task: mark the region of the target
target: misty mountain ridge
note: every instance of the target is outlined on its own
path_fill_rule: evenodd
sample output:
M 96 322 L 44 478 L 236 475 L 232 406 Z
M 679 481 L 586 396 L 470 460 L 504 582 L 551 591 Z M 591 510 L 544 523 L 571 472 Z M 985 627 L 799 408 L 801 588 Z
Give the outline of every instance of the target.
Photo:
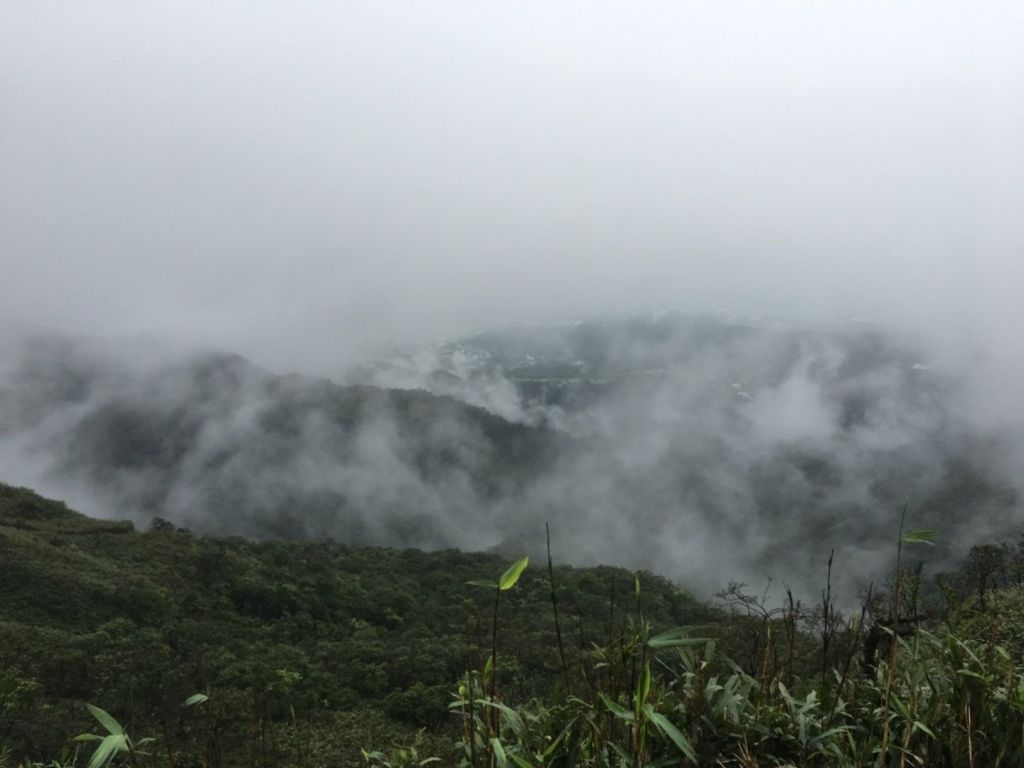
M 41 471 L 34 480 L 44 487 L 59 487 L 97 516 L 130 516 L 140 521 L 156 514 L 197 530 L 266 538 L 337 538 L 348 542 L 437 547 L 447 543 L 440 515 L 469 513 L 469 503 L 445 509 L 444 502 L 461 493 L 474 500 L 511 496 L 549 450 L 553 435 L 534 427 L 511 423 L 482 409 L 422 391 L 389 390 L 371 386 L 339 386 L 325 380 L 296 375 L 276 376 L 235 355 L 216 353 L 180 356 L 155 365 L 119 357 L 121 350 L 63 339 L 51 339 L 32 345 L 0 395 L 0 427 L 8 468 L 21 462 Z M 444 487 L 449 495 L 443 499 L 432 489 Z M 448 523 L 455 529 L 461 524 L 455 516 Z
M 573 412 L 585 408 L 592 398 L 643 379 L 664 377 L 687 365 L 699 366 L 704 358 L 728 354 L 731 358 L 728 368 L 721 371 L 723 387 L 731 388 L 737 397 L 751 399 L 747 389 L 778 386 L 790 372 L 803 351 L 816 348 L 820 354 L 827 345 L 841 345 L 831 353 L 843 355 L 841 366 L 824 373 L 838 381 L 890 366 L 913 372 L 907 383 L 913 387 L 921 383 L 919 374 L 930 370 L 909 338 L 899 337 L 861 319 L 815 327 L 789 320 L 723 313 L 695 315 L 672 311 L 646 316 L 611 317 L 549 325 L 520 326 L 480 333 L 381 360 L 351 378 L 389 385 L 410 386 L 482 402 L 501 409 L 506 403 L 485 400 L 498 382 L 506 381 L 515 386 L 517 406 L 559 405 Z M 528 412 L 517 413 L 514 406 L 508 414 L 528 418 Z
M 426 348 L 351 373 L 344 386 L 308 377 L 273 375 L 232 354 L 181 355 L 149 361 L 68 339 L 32 344 L 7 376 L 0 397 L 0 433 L 7 481 L 36 487 L 95 514 L 147 520 L 155 514 L 197 531 L 262 538 L 333 538 L 344 542 L 429 548 L 536 549 L 546 520 L 563 535 L 570 561 L 655 569 L 698 589 L 711 590 L 733 579 L 759 583 L 769 576 L 814 584 L 830 550 L 836 548 L 841 584 L 851 590 L 889 562 L 899 508 L 909 499 L 913 524 L 942 531 L 934 560 L 959 552 L 990 531 L 1010 529 L 1019 522 L 1019 488 L 1002 467 L 1019 436 L 980 430 L 965 416 L 962 383 L 953 375 L 935 370 L 914 340 L 863 322 L 810 328 L 671 313 L 488 332 Z

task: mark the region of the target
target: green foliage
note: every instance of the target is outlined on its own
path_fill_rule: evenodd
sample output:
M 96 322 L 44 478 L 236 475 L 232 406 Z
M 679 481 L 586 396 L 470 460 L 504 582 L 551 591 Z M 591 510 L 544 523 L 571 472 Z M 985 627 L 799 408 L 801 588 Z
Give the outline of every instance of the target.
M 709 608 L 652 574 L 601 568 L 531 573 L 525 557 L 510 566 L 498 556 L 347 548 L 331 543 L 253 543 L 240 540 L 205 540 L 159 525 L 144 534 L 88 519 L 28 492 L 0 485 L 0 613 L 0 766 L 65 768 L 233 766 L 303 768 L 364 764 L 378 768 L 448 765 L 463 768 L 607 768 L 800 766 L 804 768 L 1008 766 L 1024 765 L 1024 589 L 1014 584 L 1016 550 L 994 544 L 973 548 L 961 572 L 945 575 L 941 599 L 900 563 L 892 596 L 874 595 L 861 614 L 840 618 L 827 605 L 771 607 L 734 585 L 721 594 L 731 613 Z M 578 637 L 559 659 L 551 611 L 552 591 Z M 873 610 L 880 607 L 871 630 L 890 644 L 865 670 L 858 661 Z M 86 705 L 101 731 L 77 737 L 88 753 L 80 755 L 66 737 L 83 729 L 82 700 L 103 701 L 110 711 Z M 931 616 L 905 630 L 884 616 L 917 614 L 919 602 Z M 931 532 L 915 531 L 900 535 L 900 545 L 930 542 Z M 45 764 L 32 759 L 55 753 L 62 756 Z
M 361 763 L 360 746 L 407 742 L 422 728 L 445 729 L 452 684 L 468 666 L 482 666 L 491 655 L 491 622 L 497 574 L 516 587 L 502 592 L 501 656 L 497 682 L 502 692 L 517 699 L 546 693 L 562 666 L 549 652 L 556 639 L 549 617 L 550 592 L 544 576 L 494 555 L 346 547 L 332 542 L 251 542 L 240 539 L 204 539 L 160 524 L 143 533 L 123 524 L 90 519 L 31 492 L 0 484 L 0 752 L 6 747 L 15 762 L 60 754 L 71 735 L 89 729 L 82 701 L 98 702 L 132 733 L 157 739 L 146 749 L 157 760 L 207 752 L 212 734 L 225 765 L 250 764 L 255 740 L 257 759 L 281 765 L 286 748 L 322 756 L 308 765 Z M 624 570 L 557 568 L 560 601 L 579 640 L 568 650 L 575 665 L 593 643 L 608 639 L 608 592 L 629 590 L 634 576 Z M 663 579 L 649 579 L 650 616 L 662 626 L 711 619 L 716 613 Z M 489 591 L 466 590 L 466 581 L 491 578 Z
M 918 543 L 935 544 L 936 531 L 929 529 L 917 529 L 903 534 L 903 543 Z
M 498 582 L 498 587 L 501 591 L 505 591 L 514 587 L 530 561 L 528 556 L 521 559 L 509 567 L 502 575 Z
M 1024 665 L 1003 648 L 952 634 L 921 631 L 908 641 L 901 641 L 890 705 L 887 709 L 889 670 L 883 661 L 876 673 L 842 684 L 839 669 L 831 686 L 798 679 L 789 687 L 777 676 L 761 682 L 715 654 L 714 640 L 669 646 L 653 660 L 645 659 L 644 627 L 638 626 L 611 647 L 595 648 L 588 674 L 590 685 L 577 696 L 556 695 L 512 707 L 487 698 L 477 676 L 463 678 L 453 708 L 464 725 L 455 763 L 462 768 L 494 764 L 551 768 L 568 765 L 609 768 L 644 766 L 693 765 L 744 768 L 755 766 L 854 767 L 876 764 L 883 741 L 882 724 L 888 722 L 891 746 L 886 766 L 926 765 L 938 767 L 1020 765 L 1024 759 L 1024 686 L 1021 682 Z M 636 680 L 629 689 L 622 686 L 632 669 Z M 496 726 L 487 713 L 499 711 Z
M 778 636 L 784 638 L 791 659 L 802 645 L 801 633 L 787 631 L 801 615 L 796 608 L 770 609 L 734 588 L 723 594 L 736 605 L 760 617 L 758 643 L 762 655 L 751 674 L 717 652 L 717 639 L 696 636 L 710 627 L 681 627 L 653 634 L 641 611 L 610 644 L 593 646 L 569 692 L 561 690 L 511 706 L 485 693 L 486 672 L 464 676 L 452 707 L 463 726 L 453 765 L 468 768 L 488 766 L 622 768 L 687 765 L 745 768 L 757 766 L 831 767 L 894 766 L 1007 766 L 1024 764 L 1024 659 L 1018 643 L 1024 629 L 1024 587 L 990 591 L 988 602 L 974 597 L 928 631 L 916 625 L 911 633 L 889 631 L 891 651 L 864 674 L 851 664 L 863 641 L 863 615 L 833 628 L 826 637 L 842 651 L 817 674 L 794 675 L 794 663 L 779 664 Z M 835 617 L 827 611 L 802 615 L 807 629 Z M 901 544 L 930 541 L 931 534 L 918 531 L 900 537 Z M 967 568 L 983 556 L 976 547 Z M 639 609 L 640 580 L 635 581 Z
M 134 742 L 125 731 L 123 726 L 112 716 L 104 710 L 91 704 L 86 704 L 87 709 L 104 729 L 107 734 L 82 733 L 74 739 L 78 742 L 98 742 L 92 755 L 87 764 L 86 768 L 104 768 L 116 761 L 120 755 L 127 755 L 132 763 L 136 762 L 139 747 L 153 740 L 147 738 Z

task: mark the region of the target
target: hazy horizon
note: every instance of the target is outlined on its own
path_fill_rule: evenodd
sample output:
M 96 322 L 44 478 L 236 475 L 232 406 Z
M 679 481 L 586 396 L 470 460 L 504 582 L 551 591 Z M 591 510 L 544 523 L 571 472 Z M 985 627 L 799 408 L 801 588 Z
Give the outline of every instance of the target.
M 847 522 L 866 543 L 887 523 L 898 477 L 951 505 L 980 463 L 984 501 L 955 508 L 949 530 L 975 535 L 1018 520 L 1024 427 L 1018 384 L 1024 375 L 1024 58 L 1019 53 L 1024 4 L 943 2 L 605 3 L 220 2 L 195 5 L 96 1 L 72 7 L 7 3 L 0 7 L 0 428 L 6 469 L 70 491 L 95 508 L 198 516 L 217 531 L 275 530 L 294 497 L 365 528 L 369 539 L 427 546 L 491 546 L 536 524 L 546 509 L 587 533 L 573 557 L 645 562 L 705 585 L 762 563 L 815 524 L 840 537 Z M 787 318 L 828 332 L 737 335 L 713 329 L 710 347 L 685 327 L 610 331 L 596 351 L 629 371 L 663 367 L 658 381 L 557 406 L 524 397 L 523 379 L 473 357 L 440 363 L 430 344 L 495 328 L 548 326 L 558 321 L 653 314 L 664 309 Z M 349 380 L 355 368 L 405 351 L 411 362 L 367 374 L 376 384 L 422 387 L 457 399 L 424 398 L 412 422 L 401 398 L 350 424 L 316 393 L 256 373 L 171 365 L 162 349 L 238 352 L 268 370 Z M 506 437 L 544 426 L 562 440 L 550 465 L 516 486 L 486 461 L 509 447 L 479 425 Z M 130 340 L 136 359 L 109 361 L 87 342 L 7 354 L 38 334 Z M 870 318 L 877 335 L 833 333 L 849 318 Z M 262 419 L 284 411 L 295 431 L 275 434 Z M 793 502 L 804 512 L 775 520 L 761 514 Z M 856 556 L 877 565 L 886 556 L 873 545 Z M 341 530 L 330 516 L 299 531 Z M 504 421 L 490 421 L 458 403 L 482 405 Z M 919 358 L 938 372 L 929 380 L 910 367 Z M 817 569 L 821 554 L 809 545 L 802 567 Z
M 377 350 L 511 324 L 670 307 L 821 316 L 869 316 L 1011 355 L 1016 346 L 1001 328 L 1024 318 L 1014 288 L 1022 282 L 1024 65 L 1016 50 L 1024 10 L 1014 4 L 907 3 L 635 4 L 311 3 L 300 6 L 226 2 L 198 7 L 94 2 L 76 9 L 10 3 L 0 10 L 0 167 L 0 321 L 9 333 L 46 331 L 92 335 L 151 335 L 233 349 L 275 368 L 329 374 Z

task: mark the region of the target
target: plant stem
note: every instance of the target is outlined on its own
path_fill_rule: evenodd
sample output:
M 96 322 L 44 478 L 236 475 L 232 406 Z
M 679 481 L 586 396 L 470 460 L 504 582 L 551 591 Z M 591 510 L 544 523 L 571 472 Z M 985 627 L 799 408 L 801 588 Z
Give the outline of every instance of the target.
M 547 554 L 550 588 L 556 634 L 562 669 L 566 687 L 566 692 L 569 693 L 570 685 L 568 666 L 566 660 L 559 618 L 551 552 L 551 545 L 549 525 L 545 523 Z
M 891 611 L 889 661 L 884 700 L 884 719 L 880 758 L 883 768 L 887 763 L 888 750 L 890 733 L 890 721 L 891 715 L 890 708 L 891 694 L 894 683 L 897 651 L 901 579 L 901 560 L 903 537 L 903 532 L 907 507 L 905 503 L 900 516 L 899 532 L 897 546 L 896 569 L 894 589 L 894 594 Z
M 496 586 L 494 608 L 492 626 L 492 643 L 490 693 L 490 698 L 493 704 L 497 702 L 497 675 L 498 671 L 497 658 L 497 635 L 498 611 L 501 589 L 500 584 Z M 490 718 L 492 722 L 492 735 L 497 736 L 497 717 L 498 711 L 496 707 L 491 708 Z

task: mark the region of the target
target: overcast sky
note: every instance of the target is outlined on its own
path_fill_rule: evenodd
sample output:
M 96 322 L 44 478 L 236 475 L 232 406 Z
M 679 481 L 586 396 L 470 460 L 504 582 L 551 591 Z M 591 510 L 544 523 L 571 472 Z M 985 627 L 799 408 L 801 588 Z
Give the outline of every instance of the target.
M 0 16 L 0 321 L 7 330 L 169 336 L 229 347 L 274 367 L 326 372 L 380 344 L 415 341 L 502 324 L 662 306 L 872 316 L 904 323 L 967 328 L 978 338 L 1016 346 L 1024 286 L 1024 4 L 1006 2 L 565 2 L 84 2 L 75 4 L 1 0 Z

